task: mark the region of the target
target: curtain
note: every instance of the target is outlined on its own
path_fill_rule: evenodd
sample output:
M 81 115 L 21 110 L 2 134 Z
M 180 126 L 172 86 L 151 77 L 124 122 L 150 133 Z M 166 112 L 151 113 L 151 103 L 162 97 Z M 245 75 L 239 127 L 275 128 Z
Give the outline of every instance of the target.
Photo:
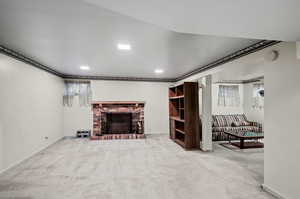
M 218 100 L 218 105 L 221 106 L 225 106 L 223 107 L 230 106 L 237 107 L 241 104 L 240 103 L 239 86 L 237 85 L 219 85 Z
M 259 83 L 257 84 L 253 84 L 253 90 L 252 103 L 252 107 L 255 109 L 262 109 L 264 106 L 264 100 L 263 96 L 260 95 L 259 91 L 264 90 L 264 85 L 263 83 Z
M 92 94 L 90 83 L 91 82 L 83 82 L 77 81 L 79 82 L 73 81 L 66 81 L 65 84 L 65 88 L 63 98 L 63 105 L 65 106 L 69 106 L 69 107 L 73 106 L 73 101 L 75 96 L 78 96 L 79 100 L 79 105 L 82 106 L 89 106 L 91 102 Z

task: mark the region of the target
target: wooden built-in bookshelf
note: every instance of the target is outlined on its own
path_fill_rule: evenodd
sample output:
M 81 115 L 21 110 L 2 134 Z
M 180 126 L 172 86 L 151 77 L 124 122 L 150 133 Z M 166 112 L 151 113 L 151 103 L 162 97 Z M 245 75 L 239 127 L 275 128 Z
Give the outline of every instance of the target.
M 199 148 L 200 142 L 200 135 L 201 127 L 200 129 L 199 108 L 198 83 L 194 82 L 184 82 L 183 84 L 169 88 L 169 108 L 170 130 L 170 138 L 176 143 L 187 149 Z

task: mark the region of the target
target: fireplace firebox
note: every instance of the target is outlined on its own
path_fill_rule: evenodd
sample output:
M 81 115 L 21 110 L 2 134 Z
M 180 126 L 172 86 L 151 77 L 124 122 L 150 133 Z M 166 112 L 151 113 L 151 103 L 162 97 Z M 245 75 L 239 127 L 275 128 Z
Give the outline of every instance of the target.
M 133 133 L 132 130 L 132 113 L 125 113 L 114 112 L 110 113 L 106 113 L 107 120 L 106 123 L 106 130 L 102 133 L 105 134 L 128 134 Z

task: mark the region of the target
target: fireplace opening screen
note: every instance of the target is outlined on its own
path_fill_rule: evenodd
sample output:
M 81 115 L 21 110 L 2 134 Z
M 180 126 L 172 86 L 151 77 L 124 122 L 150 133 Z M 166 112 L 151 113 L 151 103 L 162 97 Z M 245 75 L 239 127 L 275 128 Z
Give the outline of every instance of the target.
M 132 113 L 121 113 L 118 112 L 114 113 L 107 113 L 106 135 L 107 134 L 127 134 L 132 133 Z

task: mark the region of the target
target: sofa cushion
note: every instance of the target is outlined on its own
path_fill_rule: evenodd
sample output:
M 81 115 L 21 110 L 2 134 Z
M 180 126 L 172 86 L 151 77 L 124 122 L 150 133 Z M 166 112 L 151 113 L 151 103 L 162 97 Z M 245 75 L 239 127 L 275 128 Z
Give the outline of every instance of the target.
M 215 127 L 228 126 L 225 124 L 227 124 L 225 119 L 226 118 L 221 115 L 216 115 L 214 116 L 213 117 L 214 122 L 213 122 Z
M 214 120 L 217 124 L 218 127 L 229 126 L 231 126 L 231 124 L 234 120 L 233 121 L 232 115 L 216 115 L 215 117 L 214 115 Z
M 250 124 L 251 123 L 247 122 L 246 116 L 243 114 L 238 114 L 234 115 L 214 115 L 213 118 L 213 126 L 216 127 L 224 127 L 228 126 L 228 127 L 232 126 L 233 121 L 234 122 L 238 122 L 242 124 L 238 126 L 244 125 L 242 126 L 249 126 Z
M 214 127 L 218 127 L 218 125 L 217 121 L 213 121 L 212 127 L 213 126 Z
M 232 127 L 247 126 L 251 126 L 251 124 L 249 122 L 245 121 L 233 121 L 231 125 Z
M 236 127 L 243 126 L 242 122 L 238 121 L 233 121 L 231 125 L 232 127 Z
M 247 121 L 241 121 L 240 123 L 241 125 L 239 126 L 250 126 L 251 124 Z
M 253 126 L 240 126 L 238 127 L 214 127 L 212 128 L 213 132 L 217 132 L 232 131 L 253 131 L 258 132 L 260 130 L 259 127 Z
M 235 121 L 247 121 L 247 119 L 245 115 L 243 114 L 238 114 L 234 115 L 235 119 Z

